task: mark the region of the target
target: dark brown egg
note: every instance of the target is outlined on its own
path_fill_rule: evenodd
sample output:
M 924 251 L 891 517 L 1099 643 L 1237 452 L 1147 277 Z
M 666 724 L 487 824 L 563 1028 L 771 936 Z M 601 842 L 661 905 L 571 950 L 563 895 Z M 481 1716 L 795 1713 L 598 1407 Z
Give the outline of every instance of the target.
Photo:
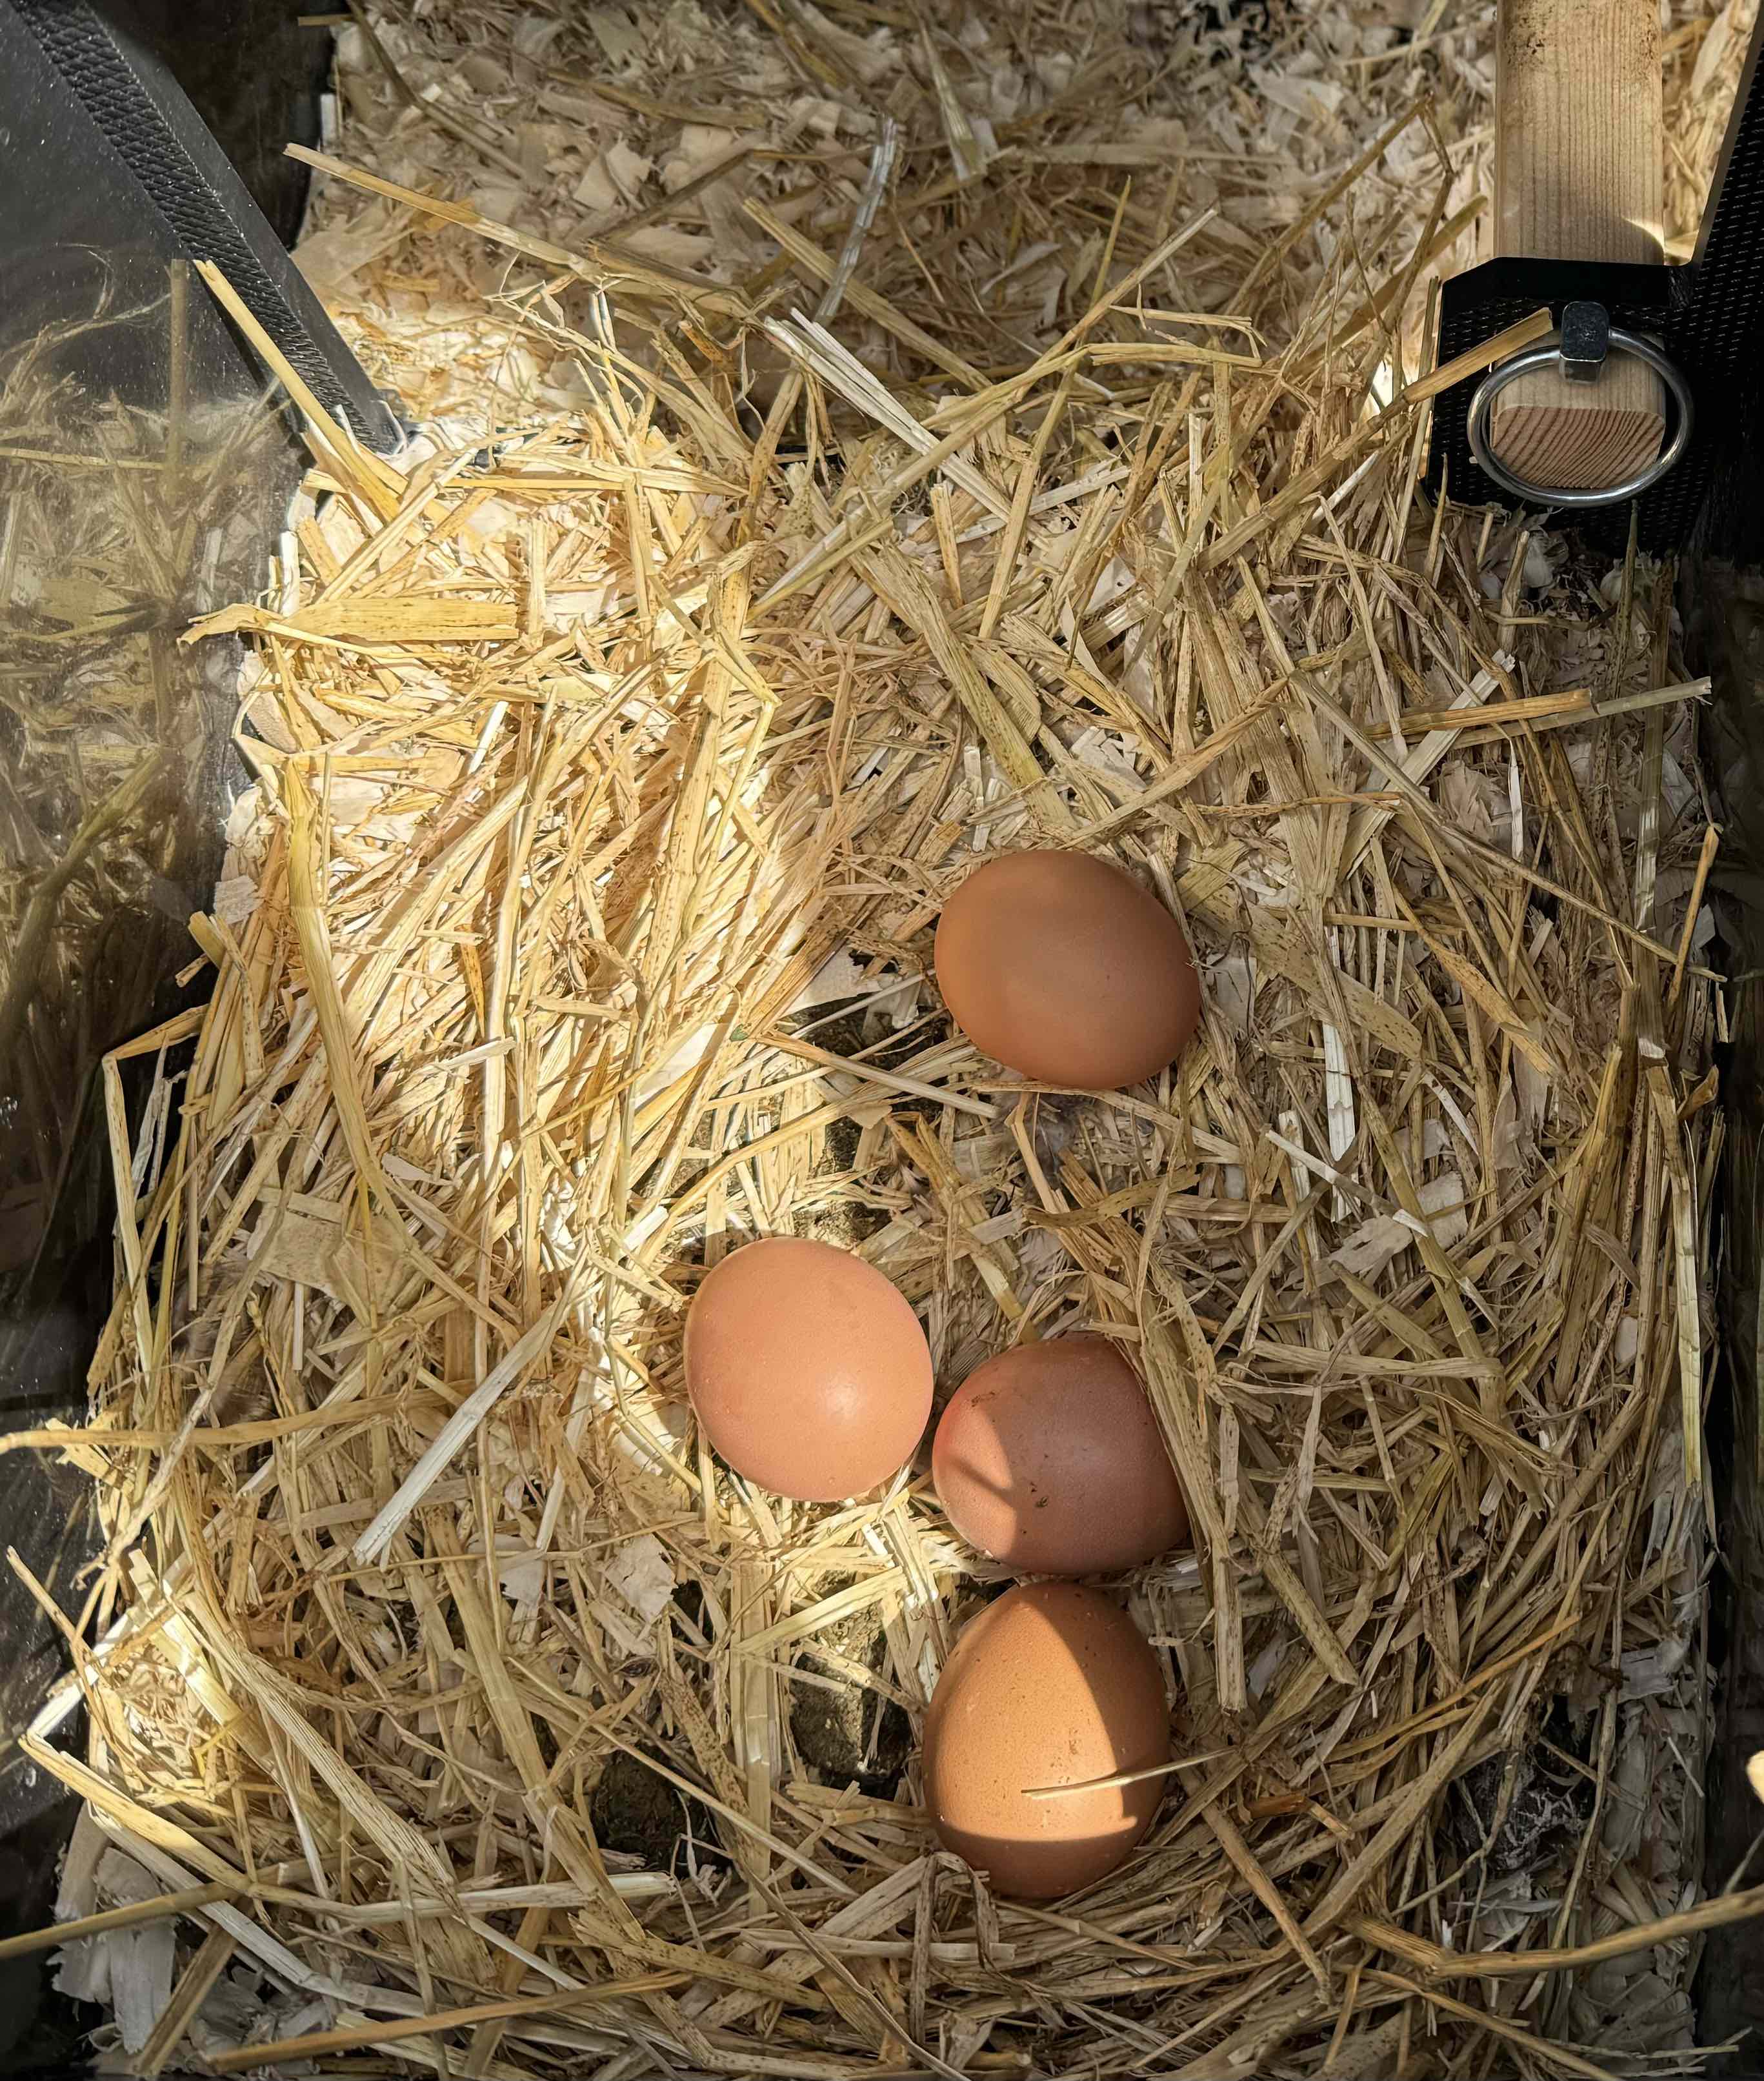
M 799 1500 L 832 1501 L 859 1495 L 892 1476 L 913 1453 L 930 1415 L 933 1370 L 925 1338 L 910 1305 L 884 1276 L 850 1253 L 812 1241 L 782 1238 L 757 1241 L 735 1251 L 705 1276 L 689 1309 L 685 1335 L 685 1378 L 694 1408 L 712 1446 L 736 1471 L 761 1486 Z
M 1170 1722 L 1161 1671 L 1153 1651 L 1128 1616 L 1103 1593 L 1068 1583 L 1040 1583 L 1014 1587 L 988 1607 L 963 1630 L 940 1675 L 926 1721 L 924 1784 L 933 1818 L 943 1843 L 989 1877 L 998 1893 L 1029 1899 L 1051 1899 L 1091 1884 L 1118 1867 L 1145 1833 L 1162 1797 L 1164 1778 L 1046 1797 L 1047 1791 L 1164 1764 L 1170 1755 Z
M 1102 1335 L 1080 1335 L 1018 1347 L 984 1363 L 969 1375 L 944 1410 L 935 1433 L 932 1465 L 937 1494 L 953 1525 L 972 1545 L 1023 1574 L 1069 1575 L 1111 1572 L 1140 1564 L 1186 1541 L 1189 1526 L 1182 1496 L 1141 1381 L 1115 1345 Z
M 1007 855 L 972 872 L 946 903 L 936 932 L 934 961 L 939 986 L 957 1024 L 976 1048 L 1024 1076 L 1068 1089 L 1116 1090 L 1157 1075 L 1179 1053 L 1196 1028 L 1200 1003 L 1198 977 L 1182 931 L 1172 915 L 1136 881 L 1107 862 L 1076 851 L 1039 851 Z

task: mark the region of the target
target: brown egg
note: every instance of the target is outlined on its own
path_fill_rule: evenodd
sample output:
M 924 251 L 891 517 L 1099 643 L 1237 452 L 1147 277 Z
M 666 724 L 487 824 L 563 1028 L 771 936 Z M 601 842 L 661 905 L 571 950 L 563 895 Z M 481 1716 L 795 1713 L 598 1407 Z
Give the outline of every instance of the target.
M 1165 1789 L 1163 1778 L 1053 1797 L 1035 1796 L 1040 1789 L 1080 1784 L 1168 1760 L 1170 1730 L 1161 1671 L 1154 1653 L 1129 1616 L 1102 1592 L 1065 1583 L 1041 1583 L 1016 1587 L 988 1607 L 963 1630 L 940 1675 L 925 1724 L 924 1782 L 933 1818 L 943 1843 L 989 1877 L 1000 1894 L 1048 1900 L 1095 1882 L 1124 1861 L 1149 1827 Z
M 1106 861 L 1070 851 L 1038 851 L 1006 855 L 981 867 L 948 898 L 937 928 L 934 961 L 939 987 L 960 1028 L 978 1049 L 1026 1077 L 1068 1088 L 1098 1091 L 1121 1088 L 1156 1075 L 1179 1053 L 1199 1023 L 1199 980 L 1182 930 L 1170 913 L 1137 882 Z
M 1022 1574 L 1070 1575 L 1111 1572 L 1138 1565 L 1186 1541 L 1189 1526 L 1183 1499 L 1143 1384 L 1115 1345 L 1102 1335 L 1079 1335 L 1021 1346 L 987 1360 L 969 1374 L 943 1411 L 934 1436 L 932 1465 L 937 1494 L 954 1527 L 974 1546 Z
M 687 1314 L 684 1365 L 689 1396 L 712 1445 L 739 1474 L 775 1493 L 803 1500 L 833 1501 L 861 1494 L 892 1475 L 913 1453 L 930 1415 L 934 1372 L 925 1338 L 909 1303 L 882 1274 L 850 1253 L 812 1241 L 777 1237 L 736 1250 L 703 1280 Z

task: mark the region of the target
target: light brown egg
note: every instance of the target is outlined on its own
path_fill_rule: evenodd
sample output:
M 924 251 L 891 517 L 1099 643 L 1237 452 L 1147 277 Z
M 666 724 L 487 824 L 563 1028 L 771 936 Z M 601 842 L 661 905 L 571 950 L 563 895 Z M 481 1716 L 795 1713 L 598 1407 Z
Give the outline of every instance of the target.
M 936 1492 L 953 1525 L 972 1545 L 1023 1574 L 1069 1575 L 1111 1572 L 1138 1565 L 1186 1541 L 1190 1527 L 1183 1499 L 1143 1383 L 1115 1344 L 1100 1335 L 1079 1335 L 1023 1345 L 987 1360 L 969 1374 L 943 1411 L 934 1436 L 932 1463 Z
M 1001 1894 L 1048 1900 L 1094 1883 L 1124 1862 L 1149 1826 L 1165 1789 L 1163 1778 L 1051 1797 L 1035 1795 L 1047 1788 L 1074 1785 L 1168 1761 L 1170 1731 L 1162 1675 L 1155 1654 L 1128 1616 L 1102 1592 L 1062 1582 L 1015 1587 L 989 1606 L 962 1631 L 936 1685 L 925 1727 L 924 1783 L 933 1818 L 943 1843 L 989 1877 Z
M 859 1495 L 892 1476 L 913 1453 L 930 1415 L 933 1374 L 928 1347 L 911 1305 L 884 1276 L 853 1254 L 812 1241 L 777 1237 L 737 1249 L 705 1276 L 693 1299 L 685 1330 L 685 1372 L 689 1395 L 711 1444 L 736 1471 L 762 1487 L 797 1499 L 829 1502 Z
M 1108 862 L 1070 851 L 1038 851 L 1006 855 L 981 866 L 947 900 L 938 926 L 934 961 L 939 987 L 958 1027 L 979 1049 L 1026 1077 L 1073 1090 L 1119 1089 L 1156 1075 L 1179 1053 L 1199 1023 L 1199 980 L 1182 930 L 1170 914 L 1141 885 Z

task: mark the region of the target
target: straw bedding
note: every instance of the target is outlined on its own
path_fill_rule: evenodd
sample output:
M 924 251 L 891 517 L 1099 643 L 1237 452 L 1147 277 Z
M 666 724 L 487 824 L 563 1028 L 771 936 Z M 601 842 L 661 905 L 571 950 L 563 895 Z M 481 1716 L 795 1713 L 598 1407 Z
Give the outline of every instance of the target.
M 1220 27 L 1101 4 L 909 17 L 883 7 L 754 0 L 746 14 L 379 14 L 345 35 L 346 120 L 304 262 L 422 429 L 389 464 L 309 414 L 315 468 L 271 592 L 190 632 L 250 646 L 237 742 L 251 769 L 215 911 L 192 925 L 213 981 L 208 1007 L 136 1045 L 149 1127 L 110 1066 L 120 1283 L 74 1454 L 102 1485 L 109 1544 L 75 1664 L 92 1723 L 84 1761 L 31 1746 L 90 1801 L 72 1912 L 149 1894 L 210 1889 L 158 1972 L 154 2061 L 462 2074 L 1603 2074 L 1686 2065 L 1706 1674 L 1701 1405 L 1712 1363 L 1708 1209 L 1720 1138 L 1695 717 L 1661 571 L 1593 565 L 1560 540 L 1425 495 L 1429 282 L 1471 254 L 1485 179 L 1489 24 L 1299 12 Z M 808 1507 L 744 1488 L 703 1448 L 682 1398 L 680 1323 L 702 1270 L 750 1237 L 782 1232 L 859 1248 L 921 1311 L 943 1392 L 1011 1341 L 1087 1326 L 1117 1337 L 1144 1374 L 1195 1519 L 1197 1543 L 1116 1585 L 1167 1660 L 1180 1758 L 1153 1835 L 1116 1877 L 1051 1911 L 1000 1901 L 935 1843 L 917 1796 L 914 1744 L 943 1655 L 1001 1574 L 957 1539 L 919 1462 L 861 1503 Z M 964 1043 L 928 973 L 940 901 L 978 860 L 1027 844 L 1094 849 L 1136 873 L 1182 921 L 1203 970 L 1203 1032 L 1158 1083 L 1100 1097 L 1029 1087 Z M 1695 16 L 1674 44 L 1675 92 L 1712 31 Z

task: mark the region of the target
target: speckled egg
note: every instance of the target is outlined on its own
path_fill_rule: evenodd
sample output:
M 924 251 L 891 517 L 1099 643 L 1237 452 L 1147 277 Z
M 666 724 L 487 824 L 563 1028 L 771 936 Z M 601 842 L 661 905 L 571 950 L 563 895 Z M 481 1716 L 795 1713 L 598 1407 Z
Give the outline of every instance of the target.
M 1136 1566 L 1186 1541 L 1189 1528 L 1183 1499 L 1142 1381 L 1115 1344 L 1101 1335 L 1077 1335 L 1018 1347 L 986 1361 L 970 1373 L 943 1411 L 934 1440 L 932 1467 L 938 1496 L 956 1531 L 980 1550 L 1023 1574 L 1073 1575 L 1111 1572 Z
M 781 1237 L 754 1242 L 733 1252 L 704 1277 L 689 1309 L 685 1334 L 685 1377 L 692 1405 L 713 1448 L 738 1473 L 765 1489 L 800 1500 L 833 1501 L 860 1495 L 893 1475 L 914 1452 L 930 1415 L 933 1374 L 926 1341 L 910 1305 L 884 1276 L 853 1254 L 813 1241 Z
M 1153 1650 L 1128 1615 L 1104 1593 L 1069 1583 L 1044 1582 L 1015 1587 L 989 1606 L 961 1632 L 936 1686 L 925 1724 L 924 1785 L 932 1816 L 943 1844 L 988 1876 L 999 1894 L 1028 1899 L 1052 1899 L 1096 1882 L 1124 1861 L 1149 1827 L 1163 1795 L 1161 1776 L 1126 1785 L 1062 1793 L 1058 1789 L 1160 1764 L 1170 1759 L 1170 1722 L 1161 1670 Z
M 936 931 L 934 963 L 939 985 L 956 1024 L 977 1049 L 1026 1077 L 1066 1088 L 1098 1091 L 1121 1088 L 1155 1076 L 1177 1056 L 1194 1032 L 1199 1016 L 1199 986 L 1186 938 L 1174 917 L 1140 884 L 1107 861 L 1072 851 L 1018 852 L 991 860 L 968 877 L 947 900 Z

